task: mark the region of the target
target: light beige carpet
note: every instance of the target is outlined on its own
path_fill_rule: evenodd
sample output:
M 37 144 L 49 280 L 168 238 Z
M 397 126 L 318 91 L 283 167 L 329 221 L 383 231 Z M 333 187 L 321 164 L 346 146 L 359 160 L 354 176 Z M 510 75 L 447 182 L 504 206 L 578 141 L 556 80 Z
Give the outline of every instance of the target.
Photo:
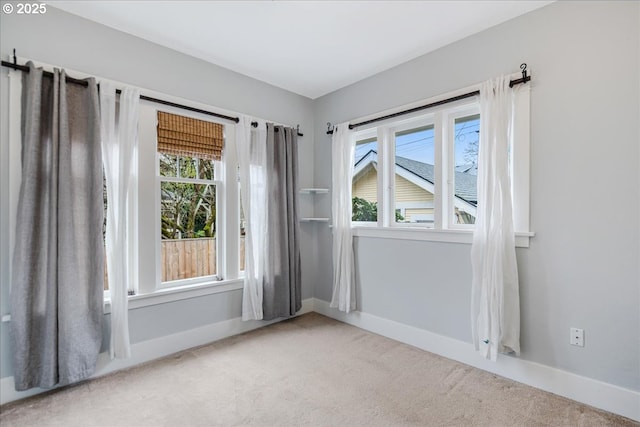
M 5 406 L 0 409 L 0 425 L 5 426 L 227 426 L 251 425 L 270 426 L 399 426 L 410 425 L 433 426 L 630 426 L 640 424 L 491 374 L 423 351 L 333 320 L 312 312 L 297 318 L 191 350 L 151 363 Z

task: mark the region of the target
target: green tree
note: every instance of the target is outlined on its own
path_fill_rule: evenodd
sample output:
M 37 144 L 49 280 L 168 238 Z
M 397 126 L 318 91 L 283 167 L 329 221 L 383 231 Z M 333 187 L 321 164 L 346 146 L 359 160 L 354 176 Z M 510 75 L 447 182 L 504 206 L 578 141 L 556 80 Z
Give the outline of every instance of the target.
M 352 221 L 377 221 L 377 202 L 370 202 L 364 199 L 357 197 L 353 197 L 352 202 Z
M 352 221 L 362 221 L 373 222 L 377 221 L 377 202 L 371 202 L 359 197 L 353 197 L 352 202 Z M 404 217 L 400 213 L 396 211 L 395 216 L 396 222 L 404 221 Z
M 163 181 L 161 185 L 161 231 L 163 239 L 171 239 L 205 237 L 215 237 L 216 199 L 215 185 L 196 183 Z M 161 155 L 160 168 L 161 176 L 176 177 L 178 169 L 180 178 L 207 179 L 213 179 L 213 162 L 193 159 L 188 157 L 181 157 L 164 154 Z

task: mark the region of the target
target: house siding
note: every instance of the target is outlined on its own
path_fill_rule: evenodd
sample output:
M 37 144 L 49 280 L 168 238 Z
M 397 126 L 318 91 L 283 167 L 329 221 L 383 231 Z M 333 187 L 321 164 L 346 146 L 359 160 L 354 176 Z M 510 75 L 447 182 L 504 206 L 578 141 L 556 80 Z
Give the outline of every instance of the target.
M 434 197 L 433 194 L 425 190 L 417 185 L 398 175 L 395 175 L 395 198 L 396 202 L 404 202 L 427 201 L 433 201 Z
M 355 181 L 353 185 L 352 196 L 361 198 L 366 200 L 370 202 L 377 202 L 377 170 L 371 167 L 359 178 Z
M 403 214 L 405 222 L 411 222 L 412 216 L 419 215 L 433 215 L 435 210 L 431 207 L 415 207 L 405 206 L 409 203 L 433 203 L 434 195 L 406 179 L 396 174 L 395 179 L 395 201 L 403 205 L 397 207 L 405 208 Z M 377 169 L 371 168 L 354 182 L 352 195 L 372 202 L 377 202 Z
M 396 175 L 395 180 L 395 198 L 396 202 L 433 201 L 434 197 L 433 194 L 423 189 L 417 185 L 400 176 Z M 355 181 L 353 185 L 353 197 L 357 197 L 365 199 L 369 201 L 377 201 L 377 171 L 372 168 Z
M 427 208 L 423 209 L 407 209 L 405 210 L 404 221 L 402 222 L 410 222 L 414 221 L 413 217 L 418 216 L 431 216 L 431 218 L 434 214 L 434 209 L 430 208 Z

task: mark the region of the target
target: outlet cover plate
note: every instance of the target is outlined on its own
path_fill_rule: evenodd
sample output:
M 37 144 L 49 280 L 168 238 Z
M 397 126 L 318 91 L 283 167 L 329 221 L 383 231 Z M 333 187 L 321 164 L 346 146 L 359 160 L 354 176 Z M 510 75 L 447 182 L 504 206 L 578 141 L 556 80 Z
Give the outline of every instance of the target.
M 571 327 L 573 328 L 570 328 L 570 344 L 575 346 L 584 347 L 584 331 L 583 329 L 575 328 Z

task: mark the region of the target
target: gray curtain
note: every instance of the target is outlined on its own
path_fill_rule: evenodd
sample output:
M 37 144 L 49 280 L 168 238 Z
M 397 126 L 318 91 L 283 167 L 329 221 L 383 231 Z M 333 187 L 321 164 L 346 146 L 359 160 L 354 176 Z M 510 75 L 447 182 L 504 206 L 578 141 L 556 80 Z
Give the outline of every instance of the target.
M 267 212 L 267 235 L 266 242 L 268 250 L 263 291 L 263 319 L 268 320 L 278 317 L 288 317 L 294 315 L 301 307 L 301 275 L 298 214 L 298 173 L 297 130 L 267 123 L 267 173 L 268 189 Z
M 16 239 L 12 275 L 12 340 L 15 387 L 18 391 L 37 386 L 47 388 L 72 383 L 86 378 L 94 372 L 102 338 L 104 263 L 102 227 L 103 221 L 102 166 L 100 141 L 98 92 L 95 79 L 87 79 L 88 87 L 66 83 L 64 71 L 56 70 L 53 78 L 44 77 L 42 71 L 29 62 L 30 72 L 25 74 L 23 82 L 22 159 L 22 180 L 17 214 Z

